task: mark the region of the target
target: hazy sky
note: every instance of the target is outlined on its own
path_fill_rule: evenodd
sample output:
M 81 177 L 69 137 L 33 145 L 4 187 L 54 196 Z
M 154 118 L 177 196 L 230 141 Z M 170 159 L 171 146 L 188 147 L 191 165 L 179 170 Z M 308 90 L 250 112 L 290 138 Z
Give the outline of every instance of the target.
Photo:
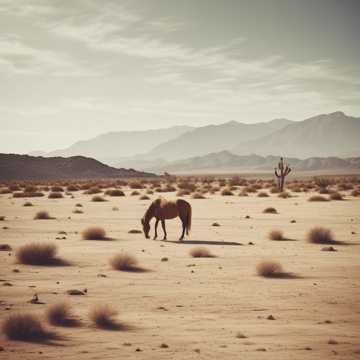
M 85 0 L 0 0 L 0 152 L 25 152 L 33 150 L 54 150 L 107 131 L 144 129 L 186 124 L 198 126 L 235 120 L 250 123 L 282 117 L 298 120 L 315 115 L 339 110 L 360 117 L 360 0 L 131 0 L 127 1 Z

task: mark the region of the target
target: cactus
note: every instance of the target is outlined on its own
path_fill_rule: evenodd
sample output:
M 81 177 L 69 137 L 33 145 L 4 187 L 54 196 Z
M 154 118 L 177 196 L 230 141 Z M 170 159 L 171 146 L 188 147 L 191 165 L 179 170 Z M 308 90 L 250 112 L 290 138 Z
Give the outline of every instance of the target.
M 285 183 L 285 179 L 287 175 L 291 172 L 291 169 L 288 164 L 285 163 L 283 158 L 281 157 L 279 162 L 277 168 L 275 168 L 275 176 L 277 177 L 278 185 L 279 192 L 283 192 Z

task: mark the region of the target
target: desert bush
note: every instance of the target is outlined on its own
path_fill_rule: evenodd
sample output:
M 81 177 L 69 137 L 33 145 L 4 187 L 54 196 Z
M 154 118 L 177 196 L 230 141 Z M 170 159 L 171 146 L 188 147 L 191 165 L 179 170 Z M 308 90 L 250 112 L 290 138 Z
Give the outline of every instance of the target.
M 291 196 L 288 192 L 284 191 L 280 193 L 279 192 L 278 197 L 280 198 L 287 199 L 285 198 L 290 198 Z
M 147 195 L 143 195 L 138 199 L 143 200 L 150 200 L 150 196 L 149 198 Z
M 318 226 L 318 227 L 311 228 L 307 234 L 306 238 L 308 242 L 318 244 L 325 244 L 334 243 L 334 240 L 333 235 L 331 230 L 323 227 Z
M 61 264 L 60 263 L 57 257 L 56 259 L 57 248 L 55 244 L 49 243 L 39 243 L 33 242 L 21 246 L 17 249 L 15 255 L 18 262 L 22 264 L 33 265 L 52 265 L 57 263 Z
M 51 189 L 51 192 L 62 192 L 65 190 L 60 186 L 53 186 L 49 189 Z
M 80 190 L 78 186 L 74 185 L 69 185 L 67 186 L 67 190 L 68 192 L 72 192 L 79 191 Z
M 122 253 L 115 255 L 111 258 L 109 262 L 111 266 L 114 270 L 125 271 L 133 271 L 138 269 L 138 263 L 137 259 L 133 256 L 129 254 L 125 253 Z
M 182 181 L 177 184 L 177 187 L 182 190 L 188 190 L 190 192 L 194 192 L 196 188 L 196 185 L 193 183 L 186 181 Z
M 85 240 L 105 240 L 106 238 L 106 233 L 104 229 L 100 227 L 90 227 L 82 231 L 82 238 Z
M 13 193 L 13 197 L 16 198 L 23 198 L 36 197 L 40 197 L 44 196 L 44 194 L 40 192 L 27 192 L 23 191 L 25 192 L 17 192 Z
M 72 213 L 77 214 L 83 214 L 84 212 L 82 210 L 78 209 L 74 209 Z
M 208 258 L 215 257 L 207 248 L 199 246 L 200 247 L 196 247 L 192 249 L 191 249 L 189 253 L 191 257 L 198 258 Z
M 16 191 L 20 191 L 21 190 L 20 186 L 16 184 L 13 184 L 9 186 L 9 190 L 12 192 Z
M 274 186 L 270 188 L 270 193 L 275 194 L 275 193 L 279 193 L 279 191 L 278 187 Z
M 154 191 L 150 189 L 149 188 L 146 192 L 146 194 L 150 195 L 154 194 Z
M 4 216 L 0 216 L 0 221 L 4 221 L 6 217 Z
M 277 210 L 273 207 L 268 207 L 264 209 L 263 212 L 264 213 L 277 214 Z
M 233 193 L 230 189 L 226 188 L 222 190 L 221 193 L 222 196 L 230 196 L 234 195 Z
M 63 194 L 60 192 L 51 192 L 50 194 L 49 192 L 48 198 L 51 199 L 56 199 L 63 198 Z
M 92 197 L 91 201 L 94 202 L 106 202 L 107 200 L 102 197 L 98 195 L 96 195 Z
M 130 195 L 133 196 L 141 195 L 140 194 L 140 192 L 136 190 L 132 191 Z
M 351 196 L 356 197 L 360 196 L 360 190 L 355 189 L 351 192 Z
M 190 195 L 191 193 L 191 191 L 190 190 L 182 189 L 178 191 L 176 195 L 177 196 L 179 197 L 180 196 Z
M 337 192 L 332 192 L 331 194 L 330 192 L 329 198 L 332 200 L 344 200 L 343 195 L 341 193 Z
M 53 217 L 51 217 L 47 211 L 39 211 L 35 214 L 34 219 L 37 220 L 44 220 L 53 219 Z
M 37 316 L 30 314 L 11 314 L 5 318 L 2 324 L 2 331 L 8 339 L 13 340 L 27 341 L 40 342 L 49 340 L 54 338 L 55 334 L 47 330 L 43 325 L 41 321 Z
M 74 206 L 77 207 L 82 207 L 84 206 L 80 203 L 78 203 Z
M 308 201 L 313 202 L 325 202 L 329 200 L 325 197 L 320 195 L 315 195 L 311 196 L 308 200 Z
M 3 188 L 1 189 L 0 190 L 0 194 L 8 194 L 13 192 L 8 188 Z
M 276 277 L 283 273 L 283 270 L 281 264 L 277 262 L 273 261 L 263 261 L 258 264 L 256 268 L 257 273 L 259 276 L 268 277 Z
M 125 196 L 125 194 L 122 190 L 118 189 L 108 189 L 110 190 L 106 190 L 105 195 L 113 196 L 114 197 L 118 197 Z
M 139 182 L 133 181 L 135 182 L 131 182 L 129 185 L 130 188 L 133 189 L 142 189 L 145 187 Z
M 279 230 L 273 230 L 268 233 L 268 238 L 271 240 L 275 240 L 277 241 L 284 240 L 283 231 Z
M 262 191 L 258 193 L 257 196 L 260 197 L 269 197 L 269 194 L 266 192 Z
M 76 321 L 72 314 L 70 304 L 67 302 L 59 302 L 49 306 L 46 311 L 46 317 L 49 323 L 56 326 L 74 326 L 78 324 L 78 321 Z
M 102 192 L 101 191 L 98 187 L 92 187 L 90 188 L 84 192 L 84 194 L 91 195 L 97 194 Z
M 114 317 L 118 315 L 118 313 L 115 309 L 108 305 L 104 305 L 100 304 L 102 305 L 96 305 L 92 307 L 89 313 L 89 317 L 92 322 L 93 322 L 95 326 L 104 329 L 116 329 L 120 326 L 119 325 L 114 318 Z
M 34 205 L 32 203 L 27 201 L 28 202 L 26 202 L 22 205 L 25 207 L 29 207 Z

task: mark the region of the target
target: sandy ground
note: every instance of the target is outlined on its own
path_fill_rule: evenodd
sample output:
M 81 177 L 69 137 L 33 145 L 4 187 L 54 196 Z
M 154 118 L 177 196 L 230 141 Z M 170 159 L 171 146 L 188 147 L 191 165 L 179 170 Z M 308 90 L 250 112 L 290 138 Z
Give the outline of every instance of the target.
M 59 256 L 72 262 L 73 266 L 61 267 L 31 266 L 15 264 L 14 253 L 0 252 L 0 279 L 10 282 L 13 286 L 4 286 L 0 282 L 0 321 L 9 314 L 21 311 L 32 312 L 43 315 L 46 305 L 68 298 L 83 324 L 78 328 L 51 327 L 65 338 L 52 345 L 7 341 L 2 333 L 0 341 L 3 350 L 0 354 L 0 359 L 249 359 L 360 359 L 360 198 L 347 197 L 347 201 L 334 201 L 323 203 L 311 203 L 306 200 L 311 194 L 299 194 L 289 199 L 281 199 L 274 195 L 268 198 L 211 195 L 205 200 L 190 200 L 193 207 L 193 225 L 190 240 L 177 244 L 180 231 L 180 220 L 167 221 L 168 242 L 148 240 L 141 234 L 128 234 L 129 229 L 140 229 L 140 219 L 150 201 L 140 201 L 138 196 L 106 197 L 109 201 L 102 203 L 90 202 L 91 196 L 75 193 L 75 198 L 52 200 L 45 198 L 28 199 L 36 206 L 23 208 L 24 199 L 14 199 L 7 195 L 0 196 L 0 215 L 5 215 L 7 220 L 0 222 L 0 243 L 10 244 L 14 250 L 20 245 L 34 241 L 52 241 L 58 245 Z M 89 308 L 98 303 L 113 305 L 119 312 L 119 319 L 132 327 L 126 331 L 107 331 L 92 327 L 87 315 Z M 351 245 L 336 246 L 338 252 L 322 252 L 322 246 L 305 243 L 305 234 L 313 225 L 321 225 L 331 228 L 339 240 L 349 241 Z M 108 264 L 109 257 L 122 251 L 129 252 L 138 258 L 140 265 L 152 271 L 140 273 L 113 271 Z M 285 270 L 300 275 L 295 279 L 269 279 L 256 276 L 256 266 L 262 259 L 272 259 L 280 262 Z M 81 239 L 81 231 L 91 225 L 103 226 L 113 241 L 87 241 Z M 189 256 L 189 250 L 203 243 L 217 258 L 195 259 Z M 266 234 L 273 229 L 283 229 L 285 236 L 296 241 L 269 241 Z M 38 210 L 48 210 L 55 220 L 32 220 Z M 88 289 L 85 296 L 71 296 L 66 294 L 66 289 Z M 272 205 L 279 211 L 277 215 L 263 214 L 262 209 Z M 44 305 L 28 303 L 34 293 L 38 294 Z M 76 203 L 83 203 L 84 214 L 72 214 Z M 56 239 L 59 231 L 67 231 L 66 239 Z M 210 226 L 215 221 L 220 222 L 220 227 Z M 238 331 L 247 338 L 237 338 Z M 328 344 L 330 339 L 336 340 L 337 344 Z M 168 344 L 168 348 L 161 348 L 162 343 Z M 167 263 L 160 260 L 164 257 L 168 257 Z M 271 314 L 276 320 L 267 320 Z M 111 210 L 116 205 L 120 211 Z

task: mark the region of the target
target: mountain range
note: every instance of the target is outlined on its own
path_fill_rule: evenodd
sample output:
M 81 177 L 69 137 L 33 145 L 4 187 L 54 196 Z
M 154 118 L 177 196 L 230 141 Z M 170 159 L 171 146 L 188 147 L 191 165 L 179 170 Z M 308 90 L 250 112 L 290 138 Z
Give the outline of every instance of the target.
M 61 157 L 36 157 L 27 155 L 7 154 L 0 154 L 0 181 L 19 180 L 48 180 L 71 179 L 115 178 L 155 176 L 151 173 L 139 172 L 132 169 L 117 169 L 104 164 L 94 159 L 81 156 L 77 156 L 65 158 Z
M 254 154 L 264 157 L 274 156 L 278 158 L 280 156 L 290 157 L 302 160 L 310 158 L 350 158 L 360 156 L 360 118 L 350 116 L 338 111 L 328 114 L 322 114 L 299 121 L 293 121 L 286 119 L 276 119 L 270 121 L 250 124 L 234 121 L 227 122 L 219 125 L 211 125 L 199 127 L 180 126 L 164 129 L 141 131 L 115 132 L 103 134 L 91 139 L 78 142 L 68 148 L 45 154 L 45 156 L 67 156 L 80 155 L 92 157 L 115 167 L 129 167 L 144 170 L 151 170 L 172 171 L 171 169 L 180 169 L 180 163 L 188 169 L 197 170 L 197 162 L 196 157 L 204 157 L 204 161 L 214 160 L 213 169 L 218 160 L 213 154 L 217 153 L 221 154 L 226 150 L 229 158 L 236 155 L 247 156 Z

